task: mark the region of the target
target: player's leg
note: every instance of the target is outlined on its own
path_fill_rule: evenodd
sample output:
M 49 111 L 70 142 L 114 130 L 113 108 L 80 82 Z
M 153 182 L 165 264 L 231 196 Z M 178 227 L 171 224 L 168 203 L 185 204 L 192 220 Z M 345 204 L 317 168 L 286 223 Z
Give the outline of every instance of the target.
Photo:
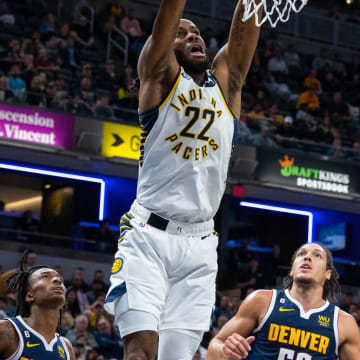
M 166 330 L 159 331 L 159 339 L 158 360 L 192 360 L 195 353 L 199 347 L 203 335 L 203 331 L 195 331 L 179 329 L 170 329 Z
M 120 237 L 120 241 L 113 265 L 111 279 L 111 285 L 105 301 L 105 309 L 110 313 L 115 315 L 115 322 L 118 326 L 125 345 L 125 359 L 153 360 L 157 349 L 159 320 L 164 307 L 167 285 L 166 272 L 158 252 L 150 245 L 154 236 L 152 227 L 144 227 L 133 217 L 130 222 L 126 225 L 127 231 L 125 235 Z M 164 240 L 161 232 L 154 234 L 159 241 Z
M 217 269 L 217 254 L 216 250 L 218 242 L 217 236 L 213 234 L 208 236 L 190 237 L 182 237 L 178 239 L 180 243 L 178 249 L 187 249 L 187 253 L 177 257 L 181 260 L 183 266 L 179 267 L 181 270 L 173 272 L 171 277 L 169 277 L 169 288 L 164 310 L 160 321 L 159 342 L 159 353 L 158 360 L 191 360 L 199 346 L 203 333 L 209 329 L 212 310 L 215 302 L 215 284 Z

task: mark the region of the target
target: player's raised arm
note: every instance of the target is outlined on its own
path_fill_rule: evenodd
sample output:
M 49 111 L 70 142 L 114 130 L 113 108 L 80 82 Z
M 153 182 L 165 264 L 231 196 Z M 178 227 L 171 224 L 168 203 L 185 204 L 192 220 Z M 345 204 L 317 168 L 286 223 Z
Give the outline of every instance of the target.
M 237 359 L 241 360 L 242 358 L 247 356 L 248 352 L 251 351 L 251 343 L 255 340 L 254 336 L 249 336 L 259 324 L 266 313 L 270 303 L 272 295 L 272 290 L 260 290 L 255 292 L 246 298 L 241 305 L 236 315 L 227 323 L 210 343 L 207 354 L 207 360 L 214 360 Z
M 239 118 L 240 114 L 241 98 L 241 89 L 250 67 L 255 50 L 257 45 L 260 32 L 260 27 L 256 27 L 254 15 L 244 23 L 242 20 L 244 8 L 241 0 L 239 0 L 234 13 L 228 42 L 218 53 L 214 60 L 212 70 L 214 74 L 218 79 L 223 89 L 226 98 L 235 116 Z
M 138 66 L 138 70 L 140 81 L 145 81 L 149 78 L 157 78 L 160 72 L 166 71 L 168 76 L 175 77 L 179 66 L 175 57 L 174 50 L 174 41 L 179 21 L 182 15 L 185 6 L 186 0 L 162 0 L 153 25 L 152 34 L 145 44 L 139 59 Z
M 356 360 L 360 359 L 360 335 L 358 327 L 355 320 L 351 315 L 341 311 L 339 313 L 338 327 L 339 331 L 339 339 L 340 343 L 339 352 L 340 360 Z

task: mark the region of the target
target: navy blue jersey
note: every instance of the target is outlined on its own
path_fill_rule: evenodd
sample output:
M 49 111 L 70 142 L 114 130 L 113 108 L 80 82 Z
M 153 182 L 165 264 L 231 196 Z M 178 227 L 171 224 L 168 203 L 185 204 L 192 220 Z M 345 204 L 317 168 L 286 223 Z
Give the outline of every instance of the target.
M 264 318 L 261 323 L 254 331 L 252 335 L 256 338 L 251 346 L 252 348 L 246 360 L 333 360 L 338 359 L 338 326 L 337 328 L 339 308 L 327 301 L 322 307 L 305 312 L 301 304 L 291 296 L 288 290 L 273 290 L 273 296 L 268 310 Z
M 12 323 L 19 337 L 19 346 L 16 352 L 9 358 L 6 360 L 70 360 L 70 356 L 67 349 L 66 345 L 57 332 L 52 341 L 48 344 L 43 336 L 26 324 L 20 316 L 12 317 L 7 319 Z

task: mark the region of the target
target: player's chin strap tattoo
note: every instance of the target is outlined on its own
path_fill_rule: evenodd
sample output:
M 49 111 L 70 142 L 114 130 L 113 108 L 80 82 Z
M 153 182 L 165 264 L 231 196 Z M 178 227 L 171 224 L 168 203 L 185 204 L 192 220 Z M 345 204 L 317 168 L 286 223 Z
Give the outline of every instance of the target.
M 16 296 L 16 305 L 15 316 L 19 315 L 24 318 L 31 316 L 31 310 L 29 304 L 25 301 L 28 290 L 29 280 L 30 276 L 36 271 L 43 268 L 48 268 L 52 269 L 52 267 L 43 265 L 35 266 L 25 270 L 25 266 L 27 259 L 30 250 L 25 250 L 19 261 L 19 271 L 14 274 L 7 280 L 8 292 Z M 62 310 L 60 310 L 59 320 L 58 327 L 57 331 L 60 332 L 61 328 Z

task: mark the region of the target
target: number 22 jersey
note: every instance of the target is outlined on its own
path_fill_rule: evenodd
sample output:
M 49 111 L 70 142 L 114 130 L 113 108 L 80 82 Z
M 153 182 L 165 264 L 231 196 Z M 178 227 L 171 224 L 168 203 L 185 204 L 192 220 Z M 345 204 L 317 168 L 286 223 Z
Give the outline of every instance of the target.
M 338 347 L 339 343 L 338 330 L 338 320 L 339 308 L 327 301 L 322 307 L 305 312 L 302 306 L 296 299 L 292 298 L 288 290 L 273 290 L 273 296 L 268 310 L 261 323 L 254 331 L 255 340 L 251 345 L 252 349 L 249 353 L 247 360 L 333 360 L 338 359 Z
M 149 210 L 165 218 L 185 222 L 197 223 L 209 220 L 213 218 L 218 208 L 225 189 L 227 174 L 233 143 L 233 139 L 236 132 L 237 121 L 226 103 L 220 86 L 214 75 L 208 72 L 202 86 L 197 85 L 192 78 L 180 68 L 177 78 L 166 99 L 158 106 L 148 111 L 139 114 L 142 129 L 140 150 L 139 173 L 137 191 L 137 202 Z

